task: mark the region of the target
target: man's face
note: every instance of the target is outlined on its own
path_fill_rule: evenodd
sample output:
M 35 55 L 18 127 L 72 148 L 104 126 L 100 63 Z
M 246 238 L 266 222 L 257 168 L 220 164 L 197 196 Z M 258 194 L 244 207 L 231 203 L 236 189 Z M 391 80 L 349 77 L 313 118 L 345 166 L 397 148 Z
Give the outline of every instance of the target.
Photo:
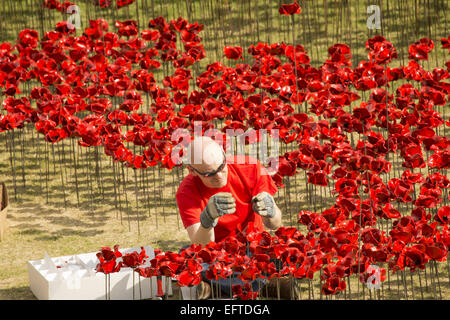
M 222 188 L 227 184 L 228 170 L 225 159 L 225 153 L 220 161 L 220 157 L 218 157 L 217 160 L 210 163 L 194 164 L 188 165 L 189 172 L 195 176 L 197 176 L 201 179 L 205 186 L 209 188 Z

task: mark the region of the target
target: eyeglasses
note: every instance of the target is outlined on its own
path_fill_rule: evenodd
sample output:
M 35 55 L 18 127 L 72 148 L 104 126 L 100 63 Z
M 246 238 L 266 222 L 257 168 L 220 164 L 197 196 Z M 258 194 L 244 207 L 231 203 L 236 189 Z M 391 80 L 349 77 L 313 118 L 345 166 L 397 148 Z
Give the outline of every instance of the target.
M 226 157 L 224 153 L 223 152 L 224 159 L 221 165 L 215 171 L 209 172 L 204 173 L 199 171 L 193 167 L 192 166 L 188 166 L 191 168 L 197 173 L 205 177 L 211 177 L 215 175 L 223 170 L 226 164 Z

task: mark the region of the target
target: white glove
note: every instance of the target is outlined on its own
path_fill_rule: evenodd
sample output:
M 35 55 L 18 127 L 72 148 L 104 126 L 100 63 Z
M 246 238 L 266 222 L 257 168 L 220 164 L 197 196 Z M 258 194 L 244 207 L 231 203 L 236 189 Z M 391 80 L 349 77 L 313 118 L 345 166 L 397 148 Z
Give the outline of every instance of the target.
M 207 204 L 205 208 L 202 212 L 200 216 L 200 221 L 202 226 L 206 229 L 217 226 L 218 218 L 226 214 L 230 214 L 236 212 L 236 207 L 235 200 L 230 193 L 221 192 L 223 193 L 218 193 L 210 197 Z
M 252 207 L 255 212 L 261 216 L 271 218 L 275 216 L 275 202 L 273 198 L 269 193 L 265 192 L 262 192 L 252 198 L 252 203 L 253 203 Z

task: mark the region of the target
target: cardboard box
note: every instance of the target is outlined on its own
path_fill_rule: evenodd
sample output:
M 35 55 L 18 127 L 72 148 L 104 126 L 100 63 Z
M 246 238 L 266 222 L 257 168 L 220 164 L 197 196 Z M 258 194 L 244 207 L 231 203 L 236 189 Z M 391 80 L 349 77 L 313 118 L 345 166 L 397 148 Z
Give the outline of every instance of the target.
M 38 300 L 106 300 L 106 278 L 105 274 L 96 272 L 95 268 L 99 261 L 96 256 L 96 252 L 88 253 L 71 256 L 66 256 L 51 258 L 47 255 L 41 260 L 28 261 L 28 268 L 30 288 Z M 109 282 L 110 290 L 109 295 L 111 300 L 134 300 L 156 298 L 157 292 L 157 284 L 156 277 L 148 278 L 140 277 L 138 273 L 133 272 L 131 268 L 122 268 L 119 272 L 110 274 L 110 278 Z M 172 296 L 172 283 L 170 278 L 163 277 L 162 281 L 164 293 L 167 291 L 168 296 Z M 145 250 L 149 258 L 143 267 L 150 266 L 149 262 L 154 256 L 154 250 L 148 245 Z M 140 246 L 135 248 L 119 249 L 123 253 L 130 253 L 134 251 L 140 252 Z
M 0 184 L 0 241 L 2 241 L 4 237 L 6 230 L 6 226 L 7 220 L 6 222 L 7 215 L 7 211 L 9 203 L 8 194 L 6 186 L 4 182 L 3 182 L 1 183 Z

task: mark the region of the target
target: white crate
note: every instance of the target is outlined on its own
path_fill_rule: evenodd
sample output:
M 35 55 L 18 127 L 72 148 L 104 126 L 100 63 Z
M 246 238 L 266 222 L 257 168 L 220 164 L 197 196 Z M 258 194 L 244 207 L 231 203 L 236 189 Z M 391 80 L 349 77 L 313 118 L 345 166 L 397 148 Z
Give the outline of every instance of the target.
M 53 258 L 47 256 L 40 260 L 28 261 L 28 269 L 30 288 L 38 300 L 105 300 L 106 284 L 104 273 L 96 273 L 95 268 L 99 262 L 95 252 L 69 256 L 64 256 Z M 110 300 L 133 300 L 133 276 L 134 278 L 134 299 L 149 299 L 151 296 L 156 298 L 157 290 L 157 284 L 156 277 L 147 278 L 141 277 L 130 268 L 122 268 L 119 272 L 110 274 Z M 162 276 L 163 291 L 170 296 L 172 295 L 172 286 L 171 279 Z M 144 247 L 148 257 L 146 265 L 141 266 L 146 267 L 150 265 L 149 261 L 154 257 L 154 250 L 150 246 Z M 140 246 L 134 248 L 120 249 L 121 254 L 130 253 L 134 251 L 140 252 Z

